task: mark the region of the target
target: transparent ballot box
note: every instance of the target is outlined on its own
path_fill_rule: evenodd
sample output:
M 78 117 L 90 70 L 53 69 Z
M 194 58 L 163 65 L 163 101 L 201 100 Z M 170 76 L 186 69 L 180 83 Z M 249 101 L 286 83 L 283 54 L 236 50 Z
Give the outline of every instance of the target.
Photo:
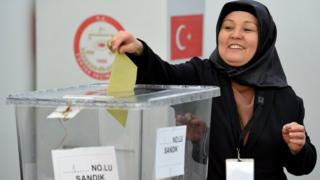
M 107 84 L 90 84 L 80 86 L 45 90 L 9 95 L 6 102 L 14 104 L 17 124 L 21 176 L 23 180 L 44 180 L 79 179 L 83 180 L 92 179 L 96 180 L 105 179 L 137 180 L 172 179 L 195 180 L 206 180 L 207 174 L 210 123 L 212 106 L 211 99 L 220 95 L 219 87 L 207 86 L 175 86 L 153 85 L 136 85 L 133 94 L 120 94 L 106 95 Z M 101 147 L 110 149 L 101 151 Z M 99 158 L 99 152 L 105 155 Z

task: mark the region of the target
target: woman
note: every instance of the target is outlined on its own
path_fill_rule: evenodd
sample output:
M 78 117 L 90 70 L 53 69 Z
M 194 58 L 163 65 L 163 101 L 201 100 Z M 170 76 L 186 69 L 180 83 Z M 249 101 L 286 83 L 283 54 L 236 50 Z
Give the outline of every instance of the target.
M 137 83 L 203 85 L 212 85 L 221 87 L 221 97 L 213 99 L 213 106 L 211 126 L 208 179 L 226 179 L 225 160 L 229 158 L 237 158 L 238 154 L 243 158 L 254 158 L 254 175 L 256 180 L 269 179 L 278 180 L 287 179 L 283 167 L 289 172 L 295 175 L 309 174 L 314 168 L 316 161 L 316 151 L 309 138 L 303 125 L 304 111 L 303 101 L 295 93 L 287 83 L 275 46 L 277 31 L 273 20 L 267 8 L 262 4 L 254 1 L 242 0 L 226 3 L 223 7 L 218 20 L 216 29 L 217 33 L 217 48 L 208 59 L 201 60 L 195 56 L 189 62 L 177 65 L 171 65 L 163 61 L 143 41 L 135 39 L 129 32 L 120 32 L 115 35 L 110 46 L 112 50 L 128 54 L 138 67 L 138 76 Z

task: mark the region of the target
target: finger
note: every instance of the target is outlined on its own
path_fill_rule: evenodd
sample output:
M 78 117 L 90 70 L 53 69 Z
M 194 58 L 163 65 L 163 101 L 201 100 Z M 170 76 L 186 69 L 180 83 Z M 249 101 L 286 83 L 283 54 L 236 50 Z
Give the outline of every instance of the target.
M 300 132 L 290 132 L 289 134 L 289 138 L 292 139 L 304 139 L 305 138 L 305 134 Z
M 112 48 L 112 39 L 108 39 L 110 40 L 107 40 L 106 44 L 109 50 L 113 51 Z
M 111 42 L 111 49 L 113 52 L 118 51 L 119 48 L 123 42 L 122 39 L 118 38 L 114 40 Z
M 113 37 L 110 44 L 111 44 L 111 50 L 114 51 L 118 50 L 118 49 L 123 42 L 124 42 L 126 37 L 126 33 L 124 31 L 120 31 L 116 33 Z
M 305 139 L 305 137 L 304 133 L 290 133 L 288 134 L 289 140 L 294 139 Z
M 292 122 L 288 123 L 284 125 L 286 128 L 290 128 L 296 125 L 300 125 L 296 122 Z
M 291 122 L 291 123 L 286 124 L 283 126 L 283 130 L 284 132 L 291 131 L 289 132 L 296 131 L 304 131 L 304 126 L 299 124 L 295 122 Z
M 291 126 L 287 124 L 283 126 L 282 131 L 283 133 L 287 134 L 289 131 L 290 127 Z
M 303 146 L 305 144 L 305 140 L 299 139 L 290 139 L 290 143 L 292 143 L 299 146 Z
M 303 132 L 304 134 L 305 130 L 304 126 L 300 125 L 296 126 L 294 126 L 289 129 L 290 134 L 291 133 L 296 132 Z

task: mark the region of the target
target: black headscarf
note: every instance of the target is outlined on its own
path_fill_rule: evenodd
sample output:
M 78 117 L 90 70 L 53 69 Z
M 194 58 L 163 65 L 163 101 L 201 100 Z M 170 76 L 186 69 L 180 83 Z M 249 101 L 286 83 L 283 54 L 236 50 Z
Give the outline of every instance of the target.
M 251 60 L 246 64 L 240 67 L 232 67 L 228 65 L 222 60 L 220 56 L 217 47 L 211 55 L 209 59 L 213 61 L 215 67 L 222 73 L 227 75 L 233 80 L 241 84 L 253 86 L 258 87 L 288 87 L 285 74 L 281 65 L 280 60 L 275 47 L 277 32 L 276 26 L 267 8 L 262 4 L 258 2 L 251 0 L 240 0 L 238 1 L 233 1 L 225 4 L 222 9 L 217 23 L 216 32 L 216 42 L 218 46 L 218 35 L 225 16 L 234 11 L 244 11 L 249 13 L 253 15 L 257 18 L 258 22 L 258 46 L 255 54 Z

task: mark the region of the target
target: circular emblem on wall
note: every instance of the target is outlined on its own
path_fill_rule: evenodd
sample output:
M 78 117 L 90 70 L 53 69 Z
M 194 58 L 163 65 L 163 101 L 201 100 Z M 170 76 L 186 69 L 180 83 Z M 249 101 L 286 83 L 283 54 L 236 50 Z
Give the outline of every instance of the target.
M 77 63 L 80 67 L 84 73 L 93 78 L 99 80 L 108 80 L 111 74 L 111 66 L 114 59 L 114 54 L 108 49 L 107 44 L 108 42 L 116 32 L 124 29 L 116 20 L 109 16 L 103 15 L 95 15 L 88 18 L 81 24 L 77 30 L 74 40 L 74 51 Z

